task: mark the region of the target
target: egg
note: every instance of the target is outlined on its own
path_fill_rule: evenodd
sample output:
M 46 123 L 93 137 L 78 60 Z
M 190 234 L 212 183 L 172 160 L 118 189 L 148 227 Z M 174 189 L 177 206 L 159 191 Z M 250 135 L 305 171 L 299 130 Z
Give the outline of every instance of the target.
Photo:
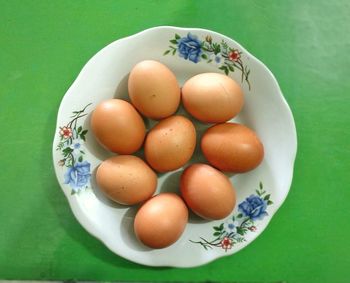
M 190 120 L 182 116 L 172 116 L 160 121 L 156 126 L 151 129 L 146 138 L 144 146 L 145 158 L 149 165 L 158 172 L 165 172 L 174 170 L 180 168 L 188 162 L 192 156 L 196 145 L 196 131 L 194 126 Z
M 128 205 L 132 205 L 146 200 L 154 194 L 157 186 L 157 176 L 153 170 L 141 159 L 132 155 L 120 155 L 109 158 L 101 163 L 96 172 L 96 181 L 98 186 L 105 195 L 112 200 L 121 204 Z
M 93 112 L 91 118 L 91 128 L 96 138 L 103 147 L 113 152 L 121 154 L 131 154 L 137 151 L 142 145 L 145 137 L 146 131 L 143 119 L 131 104 L 121 99 L 109 99 L 100 103 Z
M 180 185 L 181 193 L 186 203 L 192 211 L 201 217 L 206 219 L 213 220 L 223 219 L 229 215 L 235 207 L 236 199 L 236 194 L 233 186 L 227 176 L 211 166 L 206 164 L 197 163 L 191 165 L 185 169 L 181 176 Z
M 182 89 L 182 101 L 185 108 L 190 114 L 200 121 L 208 123 L 220 123 L 228 121 L 237 115 L 242 109 L 244 102 L 244 96 L 241 87 L 232 79 L 226 75 L 215 73 L 203 73 L 195 76 L 186 81 Z
M 152 198 L 142 205 L 142 206 L 137 213 L 134 220 L 134 230 L 137 237 L 144 245 L 153 248 L 164 248 L 172 244 L 178 240 L 184 231 L 188 220 L 188 210 L 182 199 L 177 195 L 173 193 L 162 193 Z
M 211 165 L 223 171 L 241 173 L 249 171 L 257 167 L 262 162 L 264 155 L 264 148 L 262 143 L 254 131 L 243 125 L 235 123 L 223 123 L 211 127 L 203 134 L 201 141 L 201 148 L 204 155 Z
M 172 115 L 178 108 L 180 101 L 180 88 L 176 78 L 172 71 L 162 63 L 151 60 L 147 60 L 137 63 L 130 73 L 128 81 L 128 88 L 129 96 L 133 105 L 135 106 L 140 113 L 149 118 L 158 120 Z

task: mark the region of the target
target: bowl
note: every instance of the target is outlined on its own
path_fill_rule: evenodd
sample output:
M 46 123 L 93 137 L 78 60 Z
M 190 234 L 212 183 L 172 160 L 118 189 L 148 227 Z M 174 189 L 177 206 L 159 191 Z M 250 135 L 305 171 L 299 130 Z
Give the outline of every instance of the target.
M 274 76 L 265 65 L 234 40 L 216 32 L 204 29 L 163 26 L 148 29 L 126 38 L 120 39 L 106 46 L 89 60 L 62 99 L 58 112 L 56 129 L 53 144 L 53 162 L 58 182 L 69 203 L 75 217 L 88 232 L 102 241 L 106 247 L 118 255 L 136 263 L 153 266 L 193 267 L 207 263 L 221 257 L 232 255 L 248 245 L 262 233 L 286 198 L 291 184 L 297 147 L 296 130 L 291 111 Z M 132 222 L 139 206 L 122 206 L 107 199 L 99 190 L 95 178 L 96 167 L 104 160 L 114 154 L 103 149 L 97 142 L 91 132 L 89 120 L 91 113 L 98 103 L 106 99 L 117 98 L 128 100 L 127 85 L 129 72 L 136 63 L 147 59 L 157 60 L 168 66 L 175 74 L 181 86 L 189 78 L 199 73 L 214 72 L 226 74 L 240 84 L 245 94 L 245 104 L 242 111 L 232 121 L 242 123 L 255 131 L 264 145 L 265 155 L 263 162 L 254 170 L 244 174 L 228 175 L 237 190 L 237 204 L 235 209 L 226 219 L 214 221 L 203 220 L 192 214 L 184 233 L 176 243 L 164 249 L 151 249 L 144 246 L 135 238 Z M 175 171 L 158 175 L 158 183 L 157 192 L 179 192 L 179 180 L 184 167 Z M 211 125 L 201 123 L 192 118 L 195 124 L 199 141 L 201 135 Z M 205 162 L 198 145 L 190 163 Z M 145 119 L 148 130 L 157 122 Z M 177 113 L 190 117 L 181 106 Z M 143 152 L 139 151 L 136 155 L 143 156 Z

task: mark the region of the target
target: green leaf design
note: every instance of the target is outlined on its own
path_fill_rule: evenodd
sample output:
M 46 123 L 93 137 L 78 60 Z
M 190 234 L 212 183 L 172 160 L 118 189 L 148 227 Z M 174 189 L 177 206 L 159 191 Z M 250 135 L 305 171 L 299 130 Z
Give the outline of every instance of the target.
M 221 48 L 219 44 L 214 43 L 213 45 L 213 49 L 215 50 L 213 50 L 215 55 L 219 54 L 221 52 Z
M 73 149 L 69 147 L 67 147 L 63 149 L 62 152 L 64 156 L 65 157 L 74 151 L 73 150 Z
M 222 40 L 221 44 L 224 49 L 227 49 L 228 48 L 228 44 L 223 40 Z
M 70 153 L 74 150 L 72 148 L 68 147 L 67 147 L 62 150 L 64 154 L 65 153 Z
M 173 49 L 172 55 L 175 55 L 176 51 L 176 49 Z
M 260 190 L 264 189 L 263 188 L 263 184 L 260 180 L 259 185 Z
M 82 130 L 82 126 L 79 126 L 79 127 L 77 131 L 78 135 Z
M 166 50 L 163 54 L 163 56 L 164 56 L 170 53 L 170 50 Z
M 177 40 L 175 39 L 169 41 L 173 44 L 177 44 Z
M 214 60 L 210 59 L 206 62 L 209 63 L 210 63 Z
M 267 205 L 270 205 L 274 203 L 270 200 L 268 200 L 267 203 Z
M 243 216 L 243 214 L 241 213 L 237 215 L 237 218 L 242 218 Z
M 57 150 L 61 150 L 64 146 L 64 142 L 60 142 L 57 146 Z
M 85 130 L 80 133 L 80 138 L 85 141 L 86 141 L 85 136 L 87 134 L 88 130 Z
M 177 40 L 181 38 L 181 36 L 177 34 L 175 34 L 175 39 Z
M 228 65 L 229 70 L 232 72 L 234 72 L 234 69 L 232 65 Z
M 232 219 L 232 221 L 235 221 L 235 216 L 233 214 Z
M 218 232 L 214 232 L 213 235 L 213 236 L 217 237 L 221 235 L 221 232 L 217 231 Z
M 229 72 L 229 71 L 227 67 L 228 66 L 224 66 L 224 65 L 218 68 L 224 71 L 227 76 Z
M 81 155 L 78 159 L 79 162 L 82 162 L 83 161 L 83 157 Z
M 255 190 L 258 195 L 260 196 L 261 194 L 259 190 Z
M 236 239 L 238 243 L 241 243 L 245 241 L 246 240 L 242 237 L 240 237 Z
M 243 236 L 247 231 L 247 229 L 245 228 L 237 227 L 236 229 L 238 234 L 242 235 Z
M 222 231 L 224 228 L 224 223 L 220 223 L 222 224 L 219 226 L 215 226 L 212 228 L 216 231 Z
M 265 196 L 264 199 L 265 200 L 269 200 L 270 196 L 270 194 L 269 194 Z
M 206 54 L 202 54 L 201 57 L 206 60 L 208 58 Z

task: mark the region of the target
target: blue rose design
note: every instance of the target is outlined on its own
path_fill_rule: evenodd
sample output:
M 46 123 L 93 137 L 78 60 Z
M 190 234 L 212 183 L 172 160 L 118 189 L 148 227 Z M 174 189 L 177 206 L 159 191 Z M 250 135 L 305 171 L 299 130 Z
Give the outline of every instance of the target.
M 86 161 L 82 162 L 78 162 L 71 167 L 70 166 L 64 176 L 65 180 L 63 183 L 68 184 L 72 187 L 73 191 L 77 192 L 89 182 L 91 174 L 90 171 L 90 163 Z
M 244 201 L 238 206 L 238 210 L 253 220 L 260 219 L 261 219 L 265 216 L 268 215 L 266 211 L 267 206 L 267 202 L 262 199 L 258 196 L 254 195 L 251 195 Z
M 201 53 L 202 53 L 201 47 L 201 43 L 197 38 L 196 36 L 191 34 L 192 33 L 188 33 L 187 37 L 184 37 L 178 40 L 178 48 L 179 56 L 187 60 L 187 59 L 195 63 L 199 61 Z

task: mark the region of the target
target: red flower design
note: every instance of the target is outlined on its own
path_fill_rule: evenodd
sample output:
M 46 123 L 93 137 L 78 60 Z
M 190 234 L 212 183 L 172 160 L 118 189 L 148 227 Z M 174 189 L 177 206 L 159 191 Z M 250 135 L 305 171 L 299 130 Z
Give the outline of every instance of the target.
M 233 245 L 233 243 L 232 239 L 228 238 L 229 237 L 224 237 L 224 238 L 221 242 L 221 247 L 227 251 L 227 249 L 231 249 Z
M 240 54 L 238 50 L 234 50 L 230 52 L 229 55 L 229 60 L 233 61 L 237 61 L 240 57 Z
M 72 129 L 69 127 L 63 126 L 65 127 L 60 127 L 60 131 L 59 132 L 60 136 L 61 136 L 66 139 L 70 138 L 71 136 L 72 138 L 73 132 L 72 134 Z
M 252 226 L 248 228 L 250 231 L 254 232 L 258 229 L 254 226 Z

